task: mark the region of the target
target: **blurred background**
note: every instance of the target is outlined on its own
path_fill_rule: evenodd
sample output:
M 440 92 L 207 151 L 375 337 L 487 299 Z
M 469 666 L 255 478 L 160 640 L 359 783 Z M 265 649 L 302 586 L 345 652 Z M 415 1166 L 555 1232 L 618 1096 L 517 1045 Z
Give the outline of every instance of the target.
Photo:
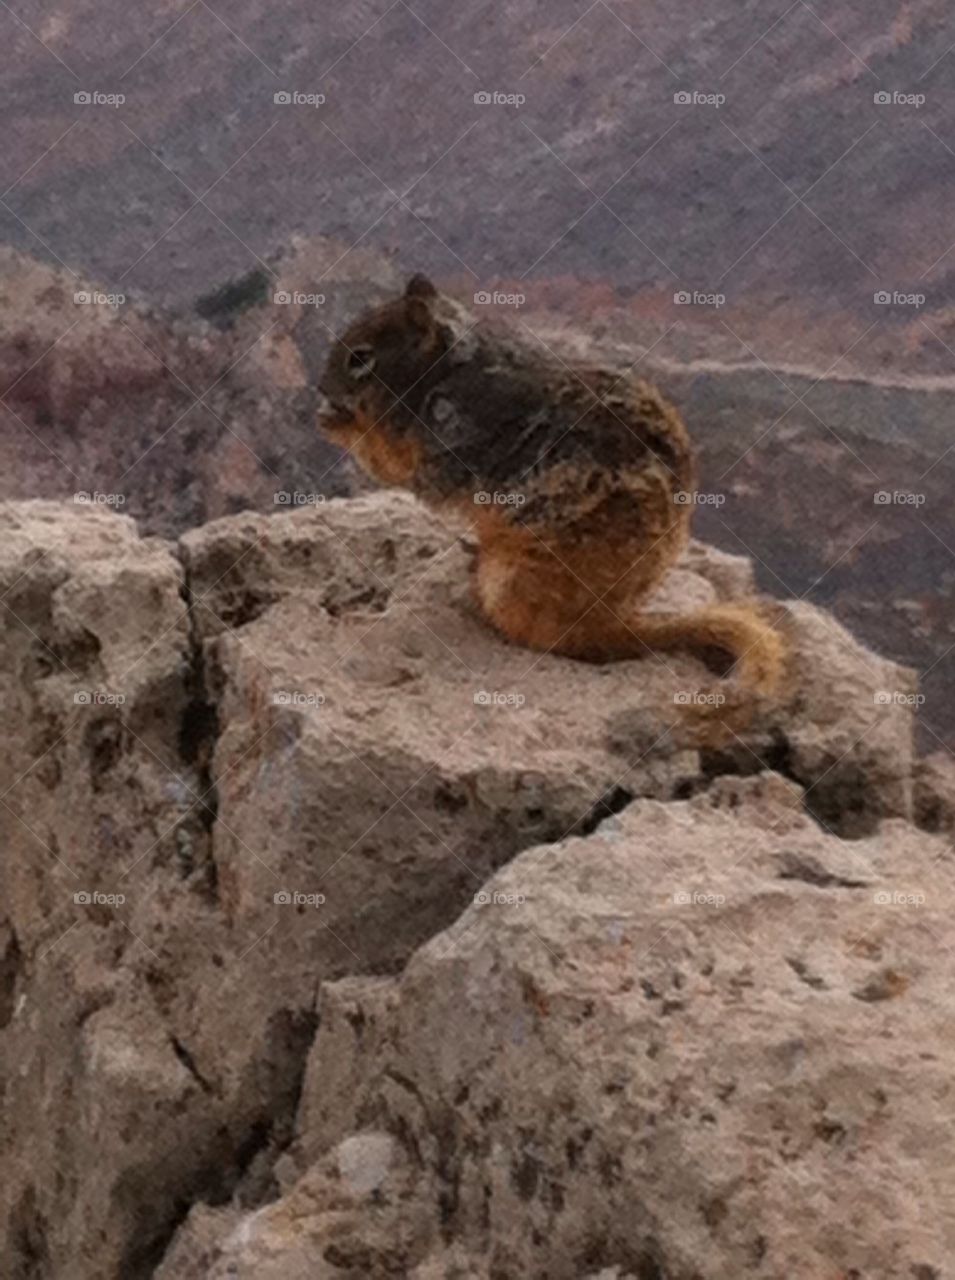
M 362 0 L 323 11 L 300 0 L 176 0 L 139 10 L 113 0 L 0 3 L 5 119 L 0 186 L 0 496 L 108 500 L 162 537 L 247 506 L 265 510 L 353 490 L 361 481 L 315 433 L 312 378 L 334 333 L 357 311 L 419 269 L 474 305 L 499 311 L 544 344 L 572 329 L 662 385 L 683 411 L 703 457 L 697 535 L 755 559 L 765 590 L 825 605 L 875 649 L 924 669 L 923 745 L 955 744 L 955 109 L 955 15 L 944 0 L 714 1 L 704 9 L 689 0 L 520 0 L 450 9 L 436 0 Z

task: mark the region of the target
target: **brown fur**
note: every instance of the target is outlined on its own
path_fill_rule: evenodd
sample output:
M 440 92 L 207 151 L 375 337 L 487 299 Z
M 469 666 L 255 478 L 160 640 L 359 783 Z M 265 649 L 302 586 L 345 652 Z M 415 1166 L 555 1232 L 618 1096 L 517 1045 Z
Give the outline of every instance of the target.
M 324 429 L 329 438 L 349 449 L 368 473 L 380 483 L 389 487 L 410 487 L 418 468 L 420 451 L 414 441 L 396 439 L 388 432 L 387 423 L 372 421 L 366 414 L 358 413 L 351 421 Z
M 651 651 L 687 649 L 705 658 L 719 651 L 734 665 L 738 697 L 707 711 L 707 718 L 745 723 L 756 699 L 778 691 L 786 646 L 757 601 L 722 604 L 683 614 L 640 613 L 640 605 L 686 548 L 693 506 L 676 498 L 695 489 L 695 464 L 685 426 L 677 413 L 649 383 L 593 365 L 573 368 L 521 338 L 493 330 L 416 276 L 403 296 L 360 317 L 333 348 L 321 386 L 327 400 L 320 423 L 329 438 L 347 447 L 370 474 L 384 484 L 408 486 L 431 506 L 464 514 L 478 534 L 479 550 L 475 586 L 480 609 L 509 640 L 532 649 L 595 662 L 641 657 Z

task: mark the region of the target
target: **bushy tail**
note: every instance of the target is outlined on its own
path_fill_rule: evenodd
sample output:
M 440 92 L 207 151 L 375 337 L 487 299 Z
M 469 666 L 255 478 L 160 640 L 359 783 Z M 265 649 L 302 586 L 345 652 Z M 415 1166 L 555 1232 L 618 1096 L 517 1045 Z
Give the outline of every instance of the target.
M 785 638 L 774 627 L 769 608 L 758 601 L 714 605 L 686 614 L 642 614 L 629 622 L 630 632 L 649 648 L 658 651 L 690 651 L 713 667 L 715 661 L 730 669 L 730 679 L 716 681 L 707 691 L 678 691 L 675 697 L 686 720 L 706 731 L 701 737 L 714 746 L 747 725 L 761 705 L 776 696 L 782 682 L 787 653 Z

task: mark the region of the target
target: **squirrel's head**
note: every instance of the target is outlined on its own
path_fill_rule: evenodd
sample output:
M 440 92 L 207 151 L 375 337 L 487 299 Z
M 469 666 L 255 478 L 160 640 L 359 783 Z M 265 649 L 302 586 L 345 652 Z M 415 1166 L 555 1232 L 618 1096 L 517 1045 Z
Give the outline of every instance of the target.
M 474 321 L 465 308 L 437 290 L 424 275 L 414 275 L 399 298 L 361 314 L 334 343 L 318 387 L 324 401 L 319 414 L 320 427 L 327 435 L 347 445 L 350 433 L 360 424 L 367 426 L 385 417 L 413 419 L 417 406 L 427 390 L 428 376 L 437 365 L 437 373 L 445 372 L 447 361 L 466 359 L 471 345 L 467 336 Z

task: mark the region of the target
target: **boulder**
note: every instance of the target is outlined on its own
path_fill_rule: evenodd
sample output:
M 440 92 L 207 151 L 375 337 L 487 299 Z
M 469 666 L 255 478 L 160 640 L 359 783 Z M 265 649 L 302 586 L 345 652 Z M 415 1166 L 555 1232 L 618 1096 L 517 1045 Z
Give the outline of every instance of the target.
M 0 824 L 6 856 L 0 868 L 0 1075 L 5 1093 L 0 1228 L 12 1276 L 136 1280 L 195 1256 L 252 1266 L 238 1251 L 264 1240 L 285 1268 L 371 1276 L 393 1256 L 413 1275 L 485 1276 L 485 1251 L 504 1277 L 512 1231 L 544 1221 L 534 1196 L 512 1195 L 503 1134 L 453 1183 L 463 1129 L 403 1083 L 411 1059 L 382 1084 L 375 1074 L 419 1023 L 432 1052 L 510 1054 L 517 1034 L 509 986 L 502 993 L 494 1050 L 489 1006 L 467 1036 L 451 1016 L 456 1002 L 467 931 L 496 919 L 518 949 L 498 966 L 524 965 L 526 910 L 498 911 L 494 874 L 522 878 L 547 902 L 553 858 L 566 868 L 612 846 L 622 866 L 600 872 L 623 903 L 662 872 L 632 821 L 692 823 L 700 866 L 687 861 L 687 882 L 720 885 L 728 850 L 761 866 L 786 832 L 824 842 L 826 853 L 795 860 L 772 892 L 797 896 L 809 886 L 833 907 L 848 900 L 827 877 L 863 879 L 867 861 L 889 847 L 930 849 L 909 827 L 913 770 L 911 674 L 865 650 L 822 613 L 798 604 L 781 619 L 795 652 L 783 702 L 725 751 L 700 751 L 680 728 L 678 695 L 715 679 L 688 655 L 593 666 L 506 645 L 479 617 L 469 594 L 470 540 L 403 494 L 375 494 L 272 515 L 239 514 L 192 531 L 175 544 L 148 537 L 100 502 L 0 504 L 0 694 L 9 736 L 0 771 Z M 750 593 L 748 563 L 696 544 L 653 604 L 672 609 Z M 559 1048 L 522 1028 L 527 1079 L 500 1059 L 508 1115 L 524 1114 L 523 1087 L 555 1068 Z M 576 973 L 590 965 L 586 907 L 533 930 Z M 572 1249 L 558 1230 L 540 1265 L 635 1269 L 633 1235 L 619 1257 Z M 529 1142 L 524 1188 L 558 1157 L 545 1144 L 564 1136 L 555 1123 Z M 479 1179 L 503 1214 L 476 1253 Z M 779 776 L 743 822 L 736 793 L 770 768 Z M 629 1202 L 642 1203 L 643 1145 L 620 1172 Z M 781 909 L 769 932 L 800 961 L 801 933 Z M 573 1181 L 578 1217 L 618 1183 Z M 597 986 L 593 1028 L 614 1024 L 615 995 Z M 633 1219 L 684 1258 L 656 1224 L 653 1196 Z M 271 1239 L 310 1221 L 297 1258 Z M 432 1007 L 417 984 L 437 964 Z M 467 990 L 490 977 L 477 956 Z M 591 1127 L 601 1107 L 591 1099 L 580 1112 Z M 728 1227 L 723 1256 L 741 1256 Z M 875 993 L 895 981 L 872 971 Z M 613 837 L 615 814 L 630 835 Z M 690 1229 L 674 1217 L 673 1239 Z
M 639 800 L 590 835 L 523 852 L 495 876 L 453 926 L 419 949 L 399 979 L 330 983 L 320 1000 L 322 1023 L 305 1072 L 296 1141 L 282 1163 L 283 1196 L 253 1214 L 234 1216 L 197 1263 L 159 1271 L 164 1280 L 414 1275 L 569 1280 L 588 1275 L 710 1280 L 877 1276 L 892 1280 L 944 1276 L 955 1241 L 955 1217 L 948 1193 L 955 1157 L 955 1103 L 947 1066 L 955 1046 L 948 1002 L 954 964 L 944 941 L 953 903 L 950 845 L 895 820 L 859 842 L 839 840 L 793 809 L 793 785 L 775 774 L 719 780 L 710 792 L 679 803 Z M 361 1181 L 348 1172 L 342 1154 L 358 1143 L 371 1169 Z M 204 1219 L 182 1231 L 179 1258 Z

